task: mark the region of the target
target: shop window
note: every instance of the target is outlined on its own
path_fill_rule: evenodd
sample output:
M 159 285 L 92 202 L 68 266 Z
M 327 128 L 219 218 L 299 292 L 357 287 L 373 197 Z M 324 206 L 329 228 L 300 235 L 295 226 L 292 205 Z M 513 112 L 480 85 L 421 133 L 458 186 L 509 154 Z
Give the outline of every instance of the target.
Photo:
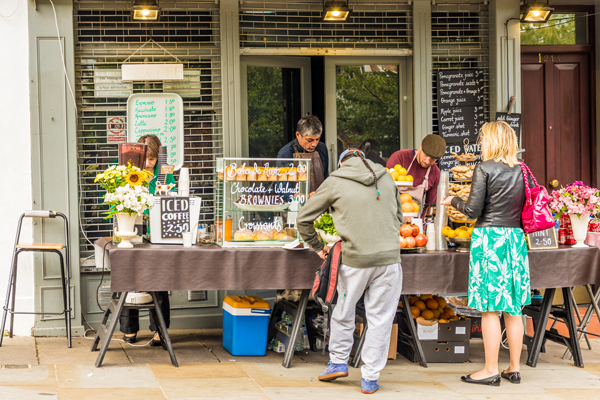
M 552 14 L 548 22 L 542 24 L 538 23 L 521 23 L 520 28 L 520 37 L 521 45 L 581 45 L 588 44 L 587 31 L 587 19 L 585 13 L 565 13 L 561 14 Z

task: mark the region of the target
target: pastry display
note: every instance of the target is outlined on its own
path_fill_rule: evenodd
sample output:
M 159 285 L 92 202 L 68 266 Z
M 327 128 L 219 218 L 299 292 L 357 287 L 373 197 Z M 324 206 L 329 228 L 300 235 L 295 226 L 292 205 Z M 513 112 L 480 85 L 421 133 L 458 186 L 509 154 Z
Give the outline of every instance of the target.
M 460 197 L 462 199 L 466 201 L 468 198 L 470 194 L 471 190 L 471 185 L 469 184 L 460 184 L 450 183 L 449 186 L 449 194 L 452 196 Z
M 232 166 L 227 166 L 225 172 L 225 180 L 235 180 L 236 178 L 236 168 Z
M 247 229 L 240 229 L 234 233 L 234 239 L 232 240 L 241 241 L 249 241 L 254 240 L 254 237 L 253 232 Z
M 298 181 L 306 181 L 307 175 L 306 171 L 303 167 L 302 169 L 298 169 L 297 178 Z
M 267 181 L 267 179 L 266 168 L 262 167 L 257 167 L 257 175 L 258 181 Z
M 249 181 L 257 181 L 257 168 L 248 168 L 248 172 L 246 180 Z
M 454 179 L 460 181 L 470 181 L 472 178 L 473 173 L 475 166 L 476 165 L 467 166 L 463 166 L 459 165 L 452 168 L 451 169 L 454 175 Z
M 472 153 L 463 153 L 459 155 L 456 153 L 454 152 L 450 154 L 459 161 L 463 162 L 467 162 L 474 161 L 478 158 L 478 156 Z
M 267 177 L 267 181 L 277 181 L 279 170 L 279 168 L 275 168 L 267 167 L 266 169 L 265 167 Z
M 290 167 L 287 176 L 288 174 L 288 181 L 297 181 L 298 179 L 298 171 L 296 167 Z
M 278 229 L 273 229 L 273 239 L 276 240 L 283 240 L 288 239 L 288 236 L 286 232 L 282 229 L 276 230 Z
M 278 175 L 277 178 L 278 181 L 287 181 L 288 179 L 288 175 L 290 168 L 288 167 L 281 167 Z
M 271 231 L 261 230 L 257 230 L 259 231 L 255 231 L 253 235 L 253 240 L 263 241 L 266 240 L 272 240 L 272 236 Z
M 246 181 L 247 179 L 247 175 L 245 169 L 246 168 L 240 167 L 236 169 L 236 176 L 235 180 L 240 181 Z
M 452 220 L 468 221 L 471 219 L 464 214 L 460 212 L 453 207 L 448 207 L 448 210 L 447 210 L 449 218 Z

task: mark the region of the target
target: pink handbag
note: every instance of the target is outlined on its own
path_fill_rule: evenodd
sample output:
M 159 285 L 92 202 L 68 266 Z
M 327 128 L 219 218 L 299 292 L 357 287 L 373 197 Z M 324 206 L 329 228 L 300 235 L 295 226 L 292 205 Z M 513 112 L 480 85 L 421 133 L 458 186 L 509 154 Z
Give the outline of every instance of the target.
M 526 199 L 522 214 L 523 231 L 528 234 L 548 229 L 556 225 L 555 224 L 550 209 L 548 205 L 549 197 L 545 187 L 539 186 L 535 178 L 528 167 L 525 163 L 520 163 L 524 179 L 526 195 Z M 534 184 L 533 188 L 529 187 L 528 175 L 530 175 Z

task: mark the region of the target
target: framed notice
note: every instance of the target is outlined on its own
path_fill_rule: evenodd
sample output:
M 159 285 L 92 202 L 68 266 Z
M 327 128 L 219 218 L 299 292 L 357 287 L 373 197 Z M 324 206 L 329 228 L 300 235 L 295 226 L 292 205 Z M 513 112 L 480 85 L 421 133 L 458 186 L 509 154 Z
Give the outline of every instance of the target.
M 167 146 L 167 163 L 175 166 L 175 170 L 179 170 L 183 164 L 184 153 L 183 138 L 183 102 L 181 97 L 174 93 L 143 93 L 130 95 L 127 102 L 127 142 L 136 142 L 142 136 L 148 134 L 156 135 L 160 140 L 163 146 Z
M 160 198 L 161 204 L 161 213 L 160 217 L 161 223 L 161 236 L 164 238 L 182 238 L 182 232 L 189 232 L 191 227 L 190 210 L 190 201 L 189 197 L 170 197 L 166 196 Z
M 553 227 L 546 230 L 533 233 L 527 234 L 528 242 L 528 250 L 554 249 L 558 248 L 558 243 L 557 238 L 556 231 L 554 227 Z

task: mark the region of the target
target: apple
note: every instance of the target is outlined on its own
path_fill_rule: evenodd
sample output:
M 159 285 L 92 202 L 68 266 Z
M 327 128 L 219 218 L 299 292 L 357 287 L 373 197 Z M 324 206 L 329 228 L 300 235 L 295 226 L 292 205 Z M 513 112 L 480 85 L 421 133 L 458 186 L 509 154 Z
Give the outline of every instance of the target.
M 410 236 L 405 239 L 407 243 L 407 248 L 414 248 L 416 244 L 415 238 L 411 236 Z
M 403 224 L 400 229 L 400 234 L 405 237 L 407 237 L 412 236 L 412 229 L 411 225 L 407 224 Z
M 417 248 L 418 247 L 425 247 L 428 241 L 428 237 L 422 234 L 418 234 L 415 239 Z
M 412 231 L 412 236 L 415 237 L 419 234 L 419 227 L 417 225 L 413 224 L 411 225 Z
M 400 246 L 401 248 L 405 248 L 407 247 L 407 243 L 406 239 L 402 236 L 399 237 Z

